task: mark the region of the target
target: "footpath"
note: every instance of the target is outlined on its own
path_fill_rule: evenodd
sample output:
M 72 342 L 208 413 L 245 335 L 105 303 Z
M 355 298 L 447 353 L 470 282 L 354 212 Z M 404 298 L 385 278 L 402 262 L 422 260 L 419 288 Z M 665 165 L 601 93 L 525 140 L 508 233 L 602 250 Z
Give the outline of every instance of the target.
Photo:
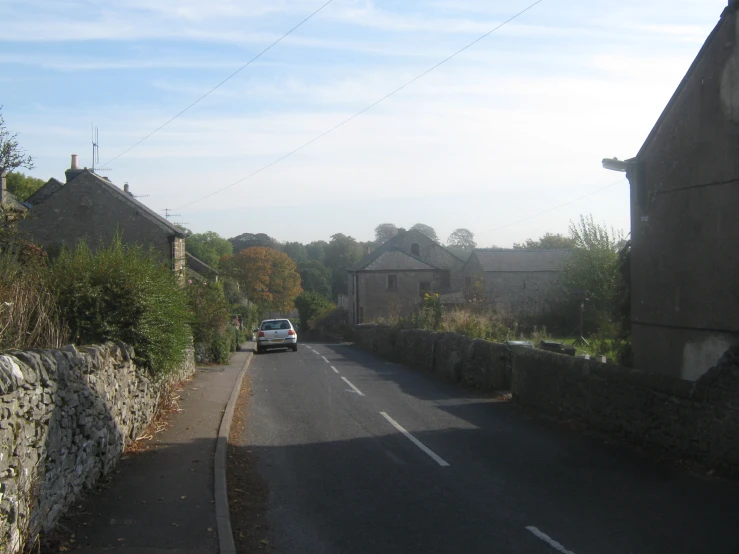
M 122 552 L 129 554 L 233 554 L 234 550 L 225 489 L 226 451 L 228 432 L 234 403 L 238 396 L 240 382 L 252 358 L 252 343 L 245 343 L 240 352 L 233 354 L 230 365 L 198 367 L 194 376 L 179 393 L 178 410 L 167 415 L 167 427 L 148 440 L 137 441 L 136 447 L 124 455 L 110 481 L 73 507 L 58 527 L 55 535 L 56 551 L 70 551 L 83 553 Z

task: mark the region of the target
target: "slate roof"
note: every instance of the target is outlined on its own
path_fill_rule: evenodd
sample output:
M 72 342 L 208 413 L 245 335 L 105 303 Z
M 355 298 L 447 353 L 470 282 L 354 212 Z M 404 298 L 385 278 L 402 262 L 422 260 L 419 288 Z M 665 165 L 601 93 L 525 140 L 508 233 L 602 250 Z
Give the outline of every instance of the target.
M 53 177 L 26 200 L 26 203 L 32 207 L 42 202 L 47 198 L 52 195 L 65 185 Z
M 363 268 L 357 271 L 392 271 L 415 270 L 434 270 L 436 269 L 419 258 L 405 253 L 397 249 L 387 250 L 382 252 Z
M 377 249 L 367 255 L 359 262 L 347 270 L 350 272 L 354 272 L 367 269 L 370 264 L 384 253 L 388 251 L 397 249 L 397 243 L 398 235 L 396 235 L 377 248 Z M 426 240 L 438 245 L 439 247 L 444 248 L 444 247 L 440 245 L 416 229 L 405 231 L 404 237 L 406 237 L 410 234 L 416 234 L 420 237 L 420 241 Z M 447 250 L 451 255 L 458 259 L 460 259 L 451 252 Z M 415 259 L 423 261 L 420 257 Z M 433 269 L 437 269 L 430 266 Z
M 4 206 L 19 211 L 25 211 L 28 209 L 24 202 L 19 201 L 15 195 L 5 190 L 5 195 Z
M 140 214 L 154 223 L 167 232 L 169 232 L 179 237 L 186 237 L 186 232 L 181 229 L 137 200 L 131 195 L 125 192 L 108 180 L 99 176 L 87 169 L 85 169 L 69 183 L 71 183 L 80 178 L 91 177 L 96 179 L 101 186 L 107 190 L 114 196 L 123 202 L 138 210 Z
M 198 258 L 186 251 L 186 268 L 201 277 L 215 278 L 219 275 L 219 271 L 213 268 Z
M 559 271 L 563 263 L 571 257 L 571 251 L 566 249 L 552 250 L 517 249 L 512 250 L 476 250 L 474 253 L 485 272 L 546 272 Z

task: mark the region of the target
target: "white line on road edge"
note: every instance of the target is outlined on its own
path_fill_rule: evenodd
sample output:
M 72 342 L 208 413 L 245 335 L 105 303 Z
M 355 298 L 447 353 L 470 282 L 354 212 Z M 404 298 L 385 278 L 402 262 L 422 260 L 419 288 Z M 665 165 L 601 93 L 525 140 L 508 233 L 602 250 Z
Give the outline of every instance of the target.
M 412 442 L 441 466 L 446 467 L 450 466 L 450 464 L 441 458 L 412 435 L 385 412 L 380 412 L 381 415 L 387 420 L 399 431 L 403 434 Z
M 339 372 L 334 366 L 330 366 L 333 371 L 338 374 L 339 374 Z
M 329 361 L 323 356 L 322 355 L 323 360 L 327 363 L 329 363 Z
M 364 396 L 364 394 L 355 386 L 345 377 L 342 376 L 341 378 L 358 394 L 361 396 Z
M 533 526 L 528 526 L 525 528 L 538 538 L 549 544 L 553 548 L 562 554 L 575 554 L 568 550 L 562 545 L 541 531 L 537 528 Z

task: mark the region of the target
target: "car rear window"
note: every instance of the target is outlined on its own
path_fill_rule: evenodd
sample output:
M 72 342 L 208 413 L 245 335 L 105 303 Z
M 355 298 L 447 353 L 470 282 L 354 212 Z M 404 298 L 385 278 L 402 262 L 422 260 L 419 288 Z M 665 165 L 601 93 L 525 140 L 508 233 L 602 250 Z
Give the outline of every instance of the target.
M 291 328 L 289 320 L 277 320 L 275 321 L 269 321 L 263 322 L 261 330 L 288 330 Z

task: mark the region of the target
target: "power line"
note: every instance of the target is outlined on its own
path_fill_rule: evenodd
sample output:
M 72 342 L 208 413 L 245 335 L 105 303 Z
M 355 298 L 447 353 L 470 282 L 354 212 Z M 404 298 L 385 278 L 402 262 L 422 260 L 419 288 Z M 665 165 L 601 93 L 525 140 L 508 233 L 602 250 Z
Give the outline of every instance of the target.
M 255 56 L 219 83 L 175 115 L 131 146 L 103 165 L 107 165 L 124 155 L 143 142 L 162 129 L 212 93 L 244 69 L 255 61 L 296 30 L 330 4 L 334 0 L 328 0 L 320 7 Z
M 512 226 L 516 225 L 535 218 L 585 198 L 596 194 L 623 182 L 628 179 L 625 178 L 600 188 L 594 191 L 552 207 L 533 215 L 524 218 L 520 220 L 481 232 L 477 235 L 482 235 L 500 230 Z
M 324 137 L 363 114 L 410 85 L 482 40 L 502 27 L 525 13 L 543 1 L 544 0 L 537 0 L 527 7 L 501 23 L 497 26 L 421 73 L 415 77 L 358 112 L 337 124 L 331 128 L 298 147 L 242 178 L 203 197 L 178 207 L 177 209 L 181 209 L 202 201 L 228 189 L 248 179 L 277 164 Z

